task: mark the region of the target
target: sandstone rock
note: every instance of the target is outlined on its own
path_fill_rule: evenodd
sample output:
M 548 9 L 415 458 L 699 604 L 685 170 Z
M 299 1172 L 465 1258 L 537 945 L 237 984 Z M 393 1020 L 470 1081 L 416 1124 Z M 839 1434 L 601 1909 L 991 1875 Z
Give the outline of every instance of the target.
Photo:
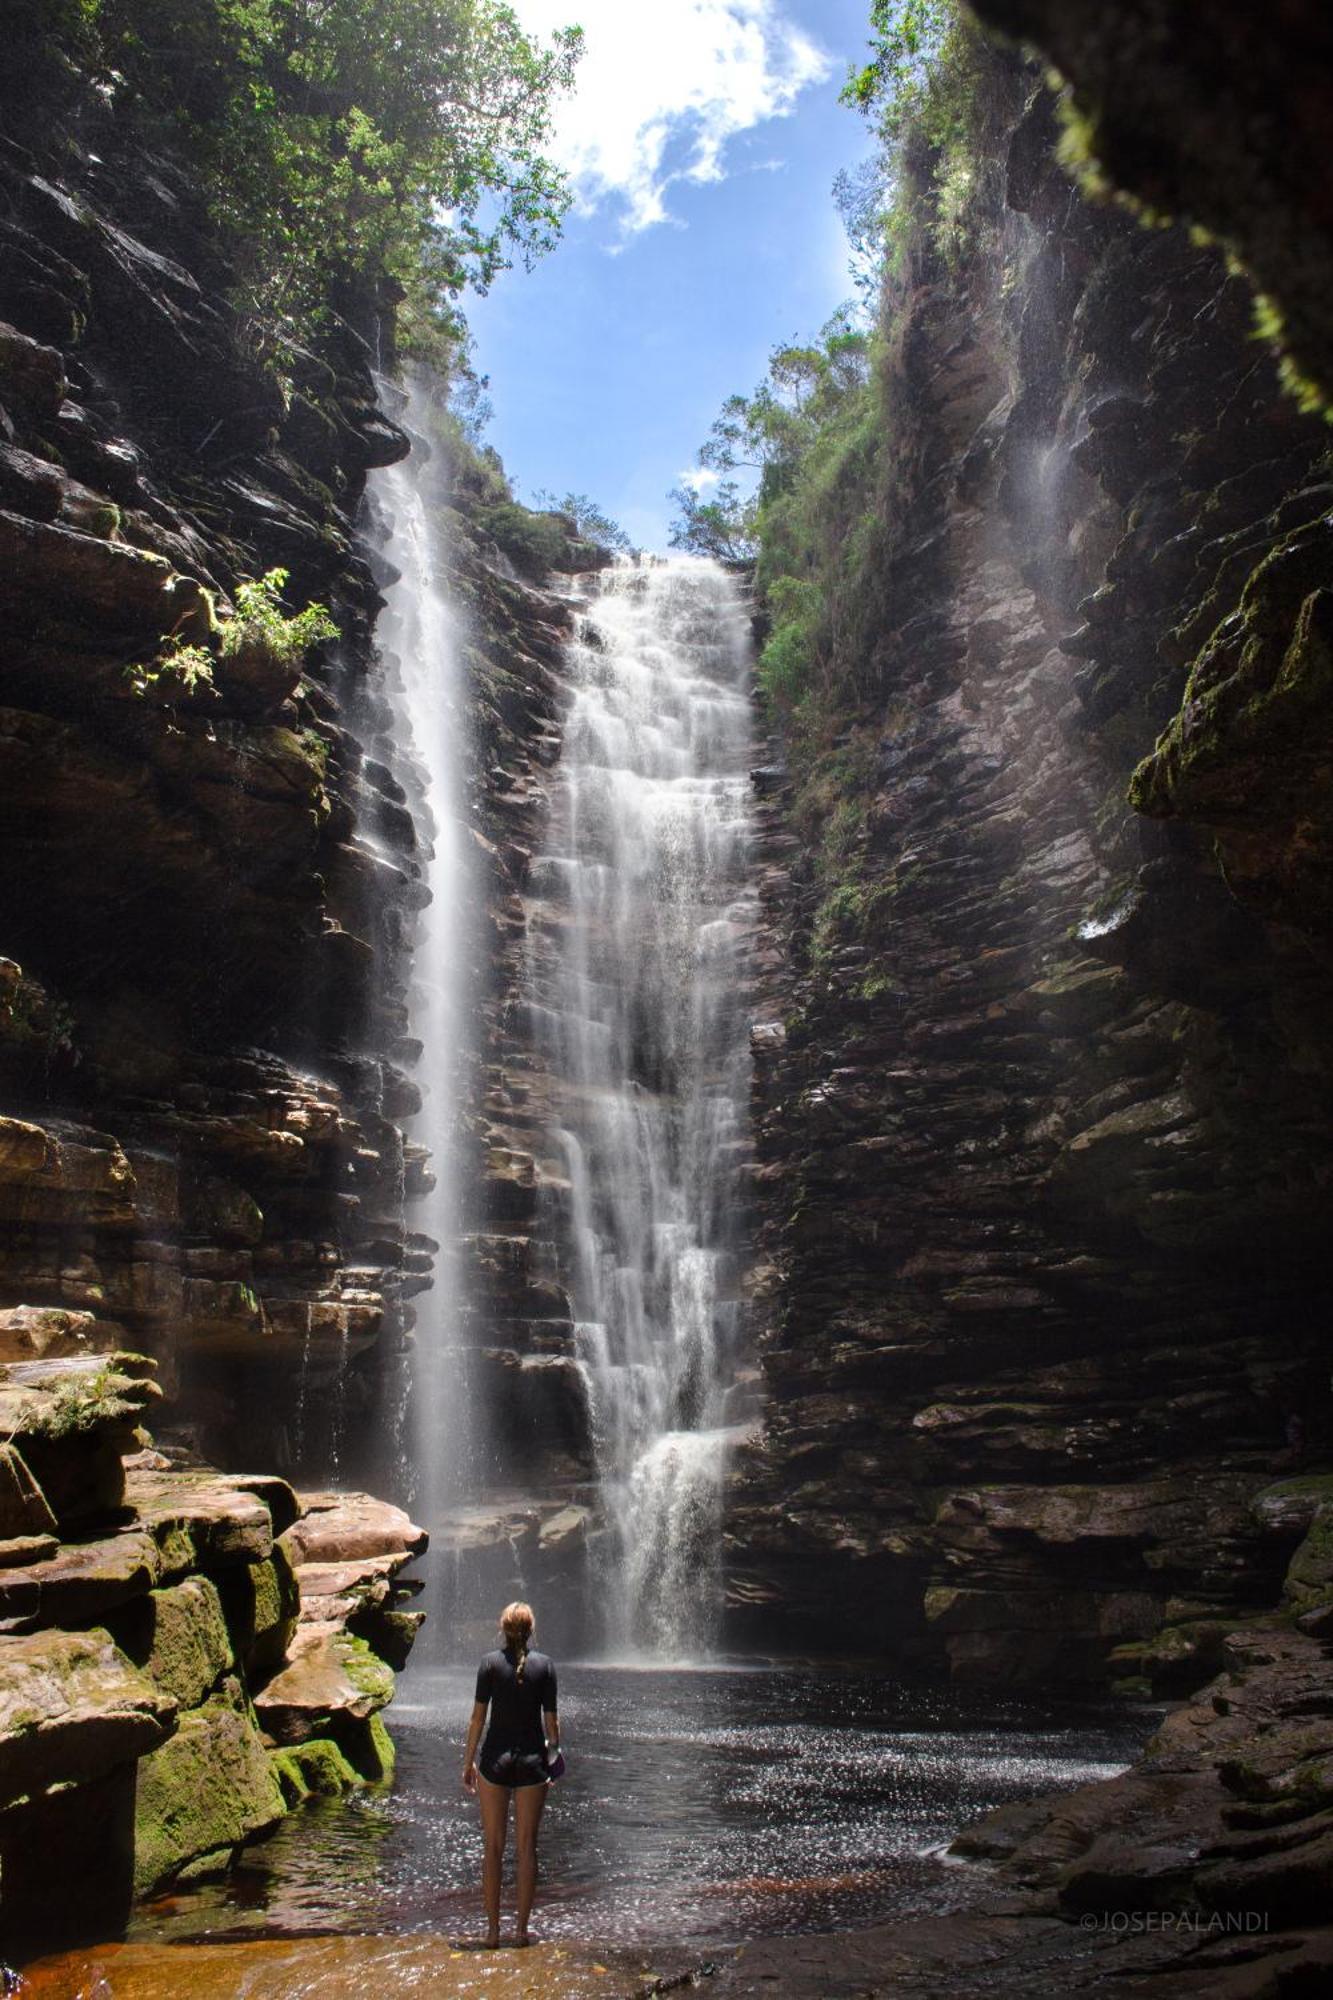
M 298 1584 L 284 1545 L 277 1541 L 268 1560 L 226 1570 L 218 1578 L 228 1629 L 248 1679 L 253 1682 L 281 1667 L 304 1605 L 305 1591 Z
M 182 1711 L 199 1707 L 236 1662 L 217 1586 L 208 1578 L 193 1576 L 173 1587 L 151 1590 L 107 1622 L 124 1656 L 176 1701 Z
M 278 1744 L 298 1743 L 323 1735 L 345 1742 L 345 1723 L 365 1723 L 394 1697 L 393 1671 L 380 1661 L 363 1642 L 347 1632 L 327 1626 L 310 1626 L 299 1629 L 290 1647 L 286 1664 L 256 1696 L 255 1707 L 265 1732 Z
M 382 1556 L 407 1556 L 423 1553 L 428 1538 L 401 1509 L 363 1493 L 305 1493 L 298 1495 L 303 1510 L 301 1518 L 284 1535 L 284 1547 L 298 1568 L 303 1562 L 338 1563 Z
M 163 1553 L 164 1566 L 175 1576 L 196 1565 L 210 1571 L 267 1561 L 272 1552 L 274 1540 L 272 1516 L 263 1500 L 226 1476 L 207 1470 L 179 1469 L 166 1472 L 134 1469 L 125 1478 L 125 1498 L 140 1523 Z
M 175 1726 L 177 1703 L 132 1666 L 103 1630 L 82 1633 L 44 1632 L 20 1637 L 0 1636 L 0 1801 L 54 1785 L 90 1781 L 113 1767 L 141 1757 L 165 1741 Z
M 54 414 L 65 397 L 66 383 L 62 358 L 58 351 L 31 339 L 7 323 L 0 323 L 0 380 L 9 392 L 44 416 Z
M 19 1616 L 45 1624 L 81 1625 L 101 1620 L 118 1607 L 144 1595 L 160 1578 L 164 1567 L 160 1551 L 152 1536 L 137 1528 L 129 1528 L 92 1542 L 64 1542 L 48 1560 L 32 1564 L 21 1571 L 0 1572 L 0 1616 Z
M 674 1946 L 647 1955 L 613 1945 L 586 1947 L 541 1941 L 524 1953 L 488 1954 L 483 1966 L 446 1937 L 414 1935 L 401 1937 L 319 1936 L 180 1945 L 142 1943 L 102 1945 L 44 1958 L 24 1970 L 34 2000 L 66 2000 L 69 1993 L 105 1987 L 134 1994 L 136 2000 L 175 2000 L 186 1990 L 194 2000 L 235 2000 L 238 1981 L 259 2000 L 297 2000 L 316 1992 L 326 2000 L 359 2000 L 373 1992 L 430 1993 L 437 2000 L 473 2000 L 482 1979 L 487 2000 L 530 2000 L 533 1993 L 559 1995 L 561 2000 L 619 2000 L 669 1978 L 675 1983 L 691 1978 L 691 1954 Z
M 124 1493 L 123 1451 L 133 1448 L 142 1416 L 161 1392 L 149 1377 L 154 1364 L 131 1357 L 77 1356 L 7 1364 L 0 1368 L 0 1423 L 20 1445 L 25 1459 L 62 1527 L 113 1513 L 121 1504 Z
M 56 1525 L 54 1515 L 16 1446 L 0 1443 L 0 1537 L 41 1536 L 53 1533 Z
M 54 1149 L 48 1135 L 42 1127 L 24 1121 L 0 1117 L 0 1178 L 9 1181 L 23 1181 L 29 1176 L 46 1168 L 52 1157 Z
M 46 1306 L 21 1305 L 0 1309 L 0 1362 L 77 1355 L 93 1351 L 109 1353 L 124 1345 L 123 1329 L 113 1323 L 100 1322 L 93 1313 Z

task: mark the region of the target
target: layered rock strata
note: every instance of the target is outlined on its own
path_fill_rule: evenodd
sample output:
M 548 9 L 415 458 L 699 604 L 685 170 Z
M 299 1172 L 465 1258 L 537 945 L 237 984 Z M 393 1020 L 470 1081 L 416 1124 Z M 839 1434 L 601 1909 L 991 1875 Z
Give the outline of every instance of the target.
M 1228 1625 L 1275 1602 L 1291 1540 L 1253 1501 L 1280 1468 L 1317 1464 L 1329 1445 L 1329 1377 L 1320 1298 L 1330 1114 L 1321 616 L 1332 572 L 1326 432 L 1281 394 L 1274 366 L 1250 338 L 1250 294 L 1212 249 L 1084 201 L 1055 162 L 1053 104 L 1022 65 L 996 54 L 983 75 L 980 153 L 1006 169 L 974 176 L 968 259 L 950 270 L 922 212 L 890 315 L 876 508 L 883 542 L 869 575 L 871 648 L 823 781 L 862 815 L 849 922 L 814 924 L 829 887 L 812 869 L 798 785 L 778 767 L 758 776 L 783 852 L 766 873 L 769 949 L 788 963 L 786 1001 L 755 1033 L 759 1175 L 772 1302 L 765 1338 L 767 1436 L 738 1485 L 729 1530 L 735 1632 L 781 1643 L 859 1648 L 989 1681 L 1098 1681 L 1141 1667 L 1160 1686 L 1198 1685 Z
M 153 1447 L 141 1423 L 160 1396 L 150 1360 L 123 1355 L 8 1364 L 0 1376 L 0 1739 L 0 1931 L 10 1949 L 72 1931 L 98 1935 L 122 1922 L 132 1897 L 226 1866 L 236 1850 L 305 1798 L 387 1778 L 393 1750 L 379 1717 L 415 1632 L 416 1614 L 401 1608 L 397 1573 L 425 1543 L 404 1514 L 361 1495 L 298 1495 L 278 1477 L 228 1474 Z
M 359 825 L 386 781 L 347 728 L 347 702 L 367 673 L 377 593 L 352 525 L 367 470 L 403 455 L 408 440 L 375 406 L 366 327 L 333 322 L 320 354 L 296 352 L 282 381 L 232 304 L 215 232 L 180 161 L 148 155 L 121 115 L 90 92 L 51 117 L 40 102 L 6 104 L 9 136 L 0 163 L 0 842 L 0 1300 L 6 1353 L 147 1348 L 173 1393 L 182 1385 L 207 1447 L 293 1468 L 328 1461 L 356 1407 L 354 1362 L 394 1325 L 399 1280 L 414 1253 L 403 1228 L 401 1119 L 416 1093 L 388 1052 L 403 1033 L 401 925 L 414 879 L 364 841 Z M 285 570 L 284 612 L 330 605 L 341 637 L 305 653 L 244 611 L 243 581 Z
M 1327 1475 L 1280 1481 L 1259 1497 L 1260 1509 L 1304 1532 L 1284 1579 L 1283 1618 L 1259 1618 L 1224 1642 L 1217 1675 L 1165 1719 L 1136 1765 L 1118 1778 L 1002 1809 L 964 1829 L 952 1844 L 950 1886 L 962 1903 L 954 1913 L 832 1936 L 757 1942 L 716 1968 L 719 1995 L 775 1994 L 801 2000 L 978 1993 L 1023 2000 L 1036 1991 L 1112 1994 L 1220 1995 L 1229 2000 L 1267 2000 L 1326 1991 L 1333 1962 L 1327 1883 L 1333 1862 L 1333 1690 L 1328 1672 L 1327 1639 L 1333 1628 L 1332 1503 Z

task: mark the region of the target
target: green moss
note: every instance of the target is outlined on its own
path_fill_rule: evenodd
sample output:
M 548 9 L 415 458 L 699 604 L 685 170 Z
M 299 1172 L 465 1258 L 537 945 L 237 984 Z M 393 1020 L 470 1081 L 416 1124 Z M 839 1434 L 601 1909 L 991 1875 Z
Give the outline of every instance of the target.
M 140 1894 L 173 1879 L 191 1862 L 232 1849 L 281 1817 L 286 1809 L 280 1784 L 241 1684 L 232 1677 L 204 1704 L 182 1715 L 176 1735 L 139 1763 L 135 1804 L 135 1888 Z
M 198 1707 L 235 1663 L 217 1587 L 208 1578 L 194 1576 L 175 1586 L 152 1591 L 107 1621 L 122 1651 L 158 1685 L 187 1709 Z
M 1333 1602 L 1333 1502 L 1323 1500 L 1305 1537 L 1291 1558 L 1284 1586 L 1284 1599 L 1298 1614 Z
M 1161 817 L 1179 813 L 1217 820 L 1243 818 L 1256 809 L 1250 777 L 1256 758 L 1272 765 L 1285 756 L 1293 774 L 1309 746 L 1312 725 L 1321 725 L 1333 687 L 1333 593 L 1326 586 L 1330 534 L 1322 518 L 1297 531 L 1256 565 L 1245 586 L 1237 613 L 1221 622 L 1192 664 L 1181 709 L 1132 778 L 1128 798 L 1137 811 Z
M 219 1579 L 223 1609 L 237 1654 L 251 1675 L 275 1671 L 284 1658 L 299 1612 L 299 1590 L 288 1554 L 279 1542 L 265 1561 L 226 1571 Z
M 396 1765 L 396 1751 L 387 1727 L 382 1717 L 377 1714 L 370 1718 L 367 1730 L 367 1745 L 364 1760 L 359 1767 L 368 1782 L 387 1784 L 392 1780 Z
M 316 1737 L 303 1744 L 287 1747 L 271 1753 L 274 1771 L 286 1804 L 289 1808 L 314 1797 L 338 1797 L 365 1781 L 334 1742 Z

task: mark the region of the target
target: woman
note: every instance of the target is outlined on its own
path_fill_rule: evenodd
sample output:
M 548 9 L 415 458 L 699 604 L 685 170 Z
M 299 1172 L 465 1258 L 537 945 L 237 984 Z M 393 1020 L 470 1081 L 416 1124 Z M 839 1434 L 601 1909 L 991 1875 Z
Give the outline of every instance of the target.
M 511 1795 L 514 1805 L 517 1875 L 516 1945 L 529 1945 L 528 1926 L 537 1880 L 537 1835 L 549 1784 L 548 1751 L 559 1748 L 556 1671 L 549 1657 L 530 1648 L 535 1618 L 527 1603 L 513 1602 L 504 1609 L 499 1623 L 503 1647 L 486 1655 L 480 1666 L 467 1738 L 462 1782 L 466 1790 L 479 1793 L 483 1833 L 483 1895 L 487 1924 L 486 1947 L 493 1948 L 499 1944 L 501 1878 Z M 490 1720 L 478 1767 L 476 1752 L 489 1705 Z

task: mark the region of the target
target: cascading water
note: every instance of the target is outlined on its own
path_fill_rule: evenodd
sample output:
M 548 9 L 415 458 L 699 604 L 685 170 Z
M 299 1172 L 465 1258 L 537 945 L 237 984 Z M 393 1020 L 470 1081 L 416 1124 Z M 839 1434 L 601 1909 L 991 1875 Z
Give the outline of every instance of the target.
M 420 1521 L 435 1536 L 446 1517 L 472 1496 L 485 1450 L 484 1415 L 470 1392 L 469 1352 L 463 1340 L 459 1274 L 460 1142 L 467 1099 L 471 944 L 475 890 L 468 864 L 471 837 L 465 819 L 466 682 L 460 633 L 448 593 L 442 539 L 445 502 L 424 436 L 430 420 L 419 391 L 410 394 L 401 420 L 417 441 L 410 459 L 375 476 L 373 498 L 380 525 L 380 551 L 390 568 L 378 632 L 386 692 L 394 715 L 393 744 L 385 753 L 393 776 L 412 809 L 426 889 L 413 943 L 413 976 L 408 998 L 408 1035 L 422 1049 L 417 1073 L 423 1108 L 406 1129 L 422 1163 L 417 1192 L 407 1200 L 408 1218 L 432 1248 L 432 1275 L 419 1300 L 396 1448 L 406 1461 L 408 1497 Z M 430 1582 L 431 1636 L 447 1646 L 453 1611 L 448 1583 L 436 1563 Z
M 532 888 L 550 914 L 533 928 L 528 980 L 536 1031 L 555 1081 L 553 1148 L 563 1169 L 565 1278 L 574 1304 L 576 1348 L 588 1381 L 601 1503 L 612 1547 L 601 1591 L 609 1649 L 673 1658 L 706 1650 L 715 1618 L 721 1493 L 738 1348 L 737 1175 L 746 1147 L 748 1084 L 746 941 L 755 914 L 749 881 L 747 616 L 738 585 L 715 564 L 687 559 L 618 564 L 602 575 L 565 665 L 571 687 L 547 852 L 533 860 Z

